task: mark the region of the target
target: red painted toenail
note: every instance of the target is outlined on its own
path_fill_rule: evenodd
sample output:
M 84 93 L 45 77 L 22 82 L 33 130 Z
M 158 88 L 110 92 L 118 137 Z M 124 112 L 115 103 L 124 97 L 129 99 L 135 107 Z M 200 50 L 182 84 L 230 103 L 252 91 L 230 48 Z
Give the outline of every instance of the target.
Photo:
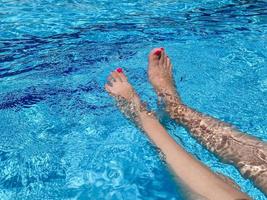
M 162 51 L 158 50 L 153 53 L 158 56 L 162 53 L 160 52 Z
M 159 48 L 163 51 L 164 51 L 164 48 L 163 47 Z
M 123 73 L 123 72 L 122 68 L 118 68 L 115 70 L 119 73 Z

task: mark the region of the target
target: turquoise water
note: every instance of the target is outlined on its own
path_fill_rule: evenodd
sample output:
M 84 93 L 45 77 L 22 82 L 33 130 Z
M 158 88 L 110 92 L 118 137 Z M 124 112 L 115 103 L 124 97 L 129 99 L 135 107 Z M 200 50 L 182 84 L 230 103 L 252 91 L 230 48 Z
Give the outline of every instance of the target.
M 158 152 L 141 132 L 121 114 L 103 88 L 106 78 L 110 71 L 117 67 L 122 67 L 142 98 L 147 101 L 152 108 L 157 110 L 156 96 L 147 80 L 147 55 L 153 47 L 164 47 L 172 59 L 174 66 L 174 77 L 183 100 L 189 105 L 203 112 L 235 125 L 245 132 L 267 141 L 267 1 L 231 0 L 170 1 L 108 1 L 70 0 L 66 1 L 46 0 L 26 0 L 22 1 L 0 0 L 0 164 L 0 200 L 19 199 L 80 199 L 131 200 L 182 199 L 181 192 L 158 155 Z M 248 180 L 243 179 L 235 168 L 221 162 L 193 139 L 183 128 L 164 118 L 162 122 L 175 139 L 194 155 L 215 171 L 229 176 L 237 182 L 253 199 L 262 200 L 267 198 Z

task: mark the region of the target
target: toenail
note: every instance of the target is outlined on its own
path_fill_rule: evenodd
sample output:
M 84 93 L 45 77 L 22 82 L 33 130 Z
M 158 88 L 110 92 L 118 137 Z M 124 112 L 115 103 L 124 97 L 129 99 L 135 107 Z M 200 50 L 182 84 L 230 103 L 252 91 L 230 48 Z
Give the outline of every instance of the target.
M 123 72 L 122 68 L 118 68 L 115 70 L 119 73 L 123 73 Z
M 162 51 L 158 50 L 157 51 L 156 50 L 154 54 L 158 56 L 162 53 L 160 52 Z
M 164 51 L 164 48 L 163 47 L 159 48 L 163 51 Z

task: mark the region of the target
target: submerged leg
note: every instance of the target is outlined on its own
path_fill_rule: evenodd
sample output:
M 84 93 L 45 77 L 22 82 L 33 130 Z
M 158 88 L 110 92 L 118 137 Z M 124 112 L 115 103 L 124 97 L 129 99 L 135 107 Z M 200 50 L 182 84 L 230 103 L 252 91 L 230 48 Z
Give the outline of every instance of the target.
M 214 173 L 200 162 L 181 148 L 166 131 L 153 114 L 147 110 L 145 106 L 141 102 L 137 94 L 127 80 L 126 76 L 119 70 L 118 72 L 114 71 L 109 78 L 109 83 L 105 85 L 106 90 L 117 100 L 118 106 L 124 114 L 134 121 L 149 137 L 162 152 L 166 161 L 182 183 L 195 194 L 197 194 L 197 200 L 200 197 L 204 197 L 204 199 L 214 199 L 218 200 L 233 199 L 250 199 L 248 197 L 230 184 L 226 182 L 219 176 Z
M 267 195 L 267 144 L 255 138 L 240 132 L 230 125 L 214 118 L 201 113 L 183 104 L 175 88 L 172 77 L 172 66 L 170 60 L 163 49 L 153 49 L 149 56 L 149 64 L 148 69 L 150 82 L 151 82 L 158 95 L 160 100 L 164 103 L 166 110 L 172 118 L 189 130 L 192 135 L 211 151 L 216 153 L 218 155 L 225 161 L 230 163 L 236 166 L 244 177 L 249 178 L 254 181 L 255 185 L 259 187 Z

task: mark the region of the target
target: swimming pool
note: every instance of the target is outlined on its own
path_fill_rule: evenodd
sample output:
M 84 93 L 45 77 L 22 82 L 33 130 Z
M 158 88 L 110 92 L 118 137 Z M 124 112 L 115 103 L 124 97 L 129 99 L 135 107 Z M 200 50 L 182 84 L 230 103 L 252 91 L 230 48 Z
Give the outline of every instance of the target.
M 105 199 L 110 200 L 125 199 L 129 200 L 182 199 L 181 195 L 172 177 L 161 160 L 157 150 L 139 130 L 121 114 L 103 88 L 107 74 L 116 67 L 123 67 L 142 99 L 147 101 L 152 109 L 157 109 L 156 96 L 147 80 L 147 55 L 152 48 L 162 46 L 166 49 L 173 62 L 176 83 L 184 102 L 201 111 L 233 124 L 249 134 L 254 135 L 265 141 L 267 140 L 267 10 L 267 1 L 231 0 L 170 1 L 135 1 L 103 0 L 99 1 L 79 0 L 58 1 L 54 0 L 28 0 L 22 1 L 0 0 L 0 160 L 0 199 Z M 221 162 L 193 139 L 185 130 L 163 116 L 161 121 L 180 144 L 215 171 L 232 177 L 253 199 L 261 200 L 267 198 L 248 180 L 243 179 L 235 168 Z

